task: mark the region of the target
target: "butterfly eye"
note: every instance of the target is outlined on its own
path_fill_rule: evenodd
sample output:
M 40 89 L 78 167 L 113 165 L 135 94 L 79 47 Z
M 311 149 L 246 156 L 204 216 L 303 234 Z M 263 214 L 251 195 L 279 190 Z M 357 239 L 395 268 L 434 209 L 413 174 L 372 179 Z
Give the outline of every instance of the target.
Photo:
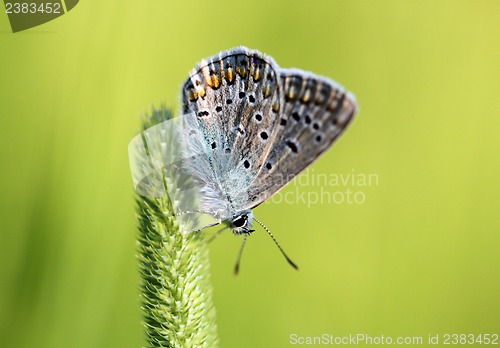
M 247 221 L 246 215 L 243 215 L 234 220 L 232 223 L 234 227 L 240 228 L 244 226 L 246 226 L 245 225 Z

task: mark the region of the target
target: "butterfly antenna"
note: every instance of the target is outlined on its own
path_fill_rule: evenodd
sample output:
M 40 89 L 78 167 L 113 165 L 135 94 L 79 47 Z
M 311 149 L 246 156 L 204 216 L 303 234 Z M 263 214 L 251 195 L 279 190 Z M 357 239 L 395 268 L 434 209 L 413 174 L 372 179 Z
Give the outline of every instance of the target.
M 189 214 L 199 213 L 213 216 L 212 215 L 211 213 L 207 211 L 197 210 L 194 210 L 190 211 L 184 211 L 178 212 L 173 215 L 178 216 Z
M 208 212 L 199 210 L 194 210 L 192 211 L 185 211 L 176 213 L 175 216 L 180 216 L 188 214 L 201 213 L 201 214 L 212 215 Z M 218 221 L 214 223 L 208 225 L 196 230 L 192 231 L 194 233 L 199 232 L 208 228 L 219 225 L 221 224 L 221 220 L 216 216 L 215 217 L 217 220 L 218 218 Z M 222 232 L 223 231 L 219 231 L 218 233 Z
M 214 240 L 225 230 L 229 228 L 229 226 L 226 226 L 224 227 L 218 231 L 207 240 L 207 243 L 211 243 Z
M 245 234 L 244 237 L 243 242 L 239 251 L 239 252 L 235 266 L 234 270 L 234 274 L 235 276 L 238 275 L 240 262 L 242 254 L 246 241 L 248 237 L 248 234 Z
M 260 221 L 254 217 L 254 220 L 258 222 L 270 236 L 285 258 L 292 267 L 297 270 L 299 269 L 297 265 L 288 257 L 282 248 L 279 244 L 274 236 L 264 224 Z

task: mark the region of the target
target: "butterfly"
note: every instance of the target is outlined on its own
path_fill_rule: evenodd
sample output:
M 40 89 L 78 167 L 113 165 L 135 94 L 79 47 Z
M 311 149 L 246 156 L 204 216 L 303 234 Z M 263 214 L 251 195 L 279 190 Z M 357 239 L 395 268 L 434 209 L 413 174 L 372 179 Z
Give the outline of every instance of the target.
M 297 267 L 283 251 L 267 228 L 254 216 L 252 209 L 271 197 L 325 152 L 345 130 L 352 121 L 358 109 L 355 96 L 330 79 L 297 69 L 283 69 L 269 56 L 245 47 L 237 47 L 220 53 L 199 63 L 191 72 L 182 87 L 181 96 L 183 114 L 194 115 L 185 120 L 185 140 L 188 151 L 200 154 L 184 165 L 185 169 L 200 187 L 200 205 L 197 211 L 214 217 L 218 223 L 224 223 L 236 234 L 245 236 L 235 269 L 237 273 L 240 258 L 247 236 L 253 232 L 252 225 L 255 220 L 268 232 L 292 266 Z

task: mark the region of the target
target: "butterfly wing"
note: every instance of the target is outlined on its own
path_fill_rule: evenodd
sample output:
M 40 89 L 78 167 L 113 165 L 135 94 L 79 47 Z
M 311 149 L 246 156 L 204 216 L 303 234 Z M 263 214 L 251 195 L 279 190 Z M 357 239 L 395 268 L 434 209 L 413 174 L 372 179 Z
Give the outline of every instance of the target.
M 341 86 L 328 79 L 296 69 L 280 69 L 280 84 L 284 98 L 276 137 L 273 141 L 273 146 L 263 165 L 262 169 L 249 187 L 247 195 L 250 199 L 240 205 L 239 209 L 243 210 L 255 207 L 270 197 L 283 187 L 295 176 L 305 169 L 333 144 L 336 139 L 343 133 L 356 114 L 357 106 L 354 96 L 348 92 Z
M 193 135 L 193 139 L 187 138 L 189 152 L 203 153 L 189 164 L 189 172 L 204 185 L 204 196 L 211 198 L 203 207 L 209 211 L 217 210 L 216 204 L 228 204 L 232 207 L 234 198 L 246 195 L 249 185 L 257 175 L 270 151 L 279 126 L 279 108 L 282 102 L 279 85 L 279 69 L 273 59 L 258 52 L 243 47 L 239 47 L 219 54 L 203 61 L 194 68 L 182 89 L 183 112 L 195 116 L 187 118 L 186 132 Z

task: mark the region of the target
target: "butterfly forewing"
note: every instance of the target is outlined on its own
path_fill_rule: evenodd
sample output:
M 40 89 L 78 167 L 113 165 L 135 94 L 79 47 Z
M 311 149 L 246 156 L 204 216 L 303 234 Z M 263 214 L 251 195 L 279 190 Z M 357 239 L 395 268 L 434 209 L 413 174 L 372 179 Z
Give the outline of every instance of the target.
M 280 85 L 284 98 L 279 117 L 280 117 L 278 129 L 270 152 L 263 165 L 262 170 L 251 184 L 246 195 L 249 199 L 240 206 L 241 210 L 252 208 L 266 200 L 284 186 L 295 176 L 307 167 L 331 145 L 344 131 L 355 115 L 357 107 L 354 97 L 339 85 L 328 79 L 296 69 L 280 69 Z

